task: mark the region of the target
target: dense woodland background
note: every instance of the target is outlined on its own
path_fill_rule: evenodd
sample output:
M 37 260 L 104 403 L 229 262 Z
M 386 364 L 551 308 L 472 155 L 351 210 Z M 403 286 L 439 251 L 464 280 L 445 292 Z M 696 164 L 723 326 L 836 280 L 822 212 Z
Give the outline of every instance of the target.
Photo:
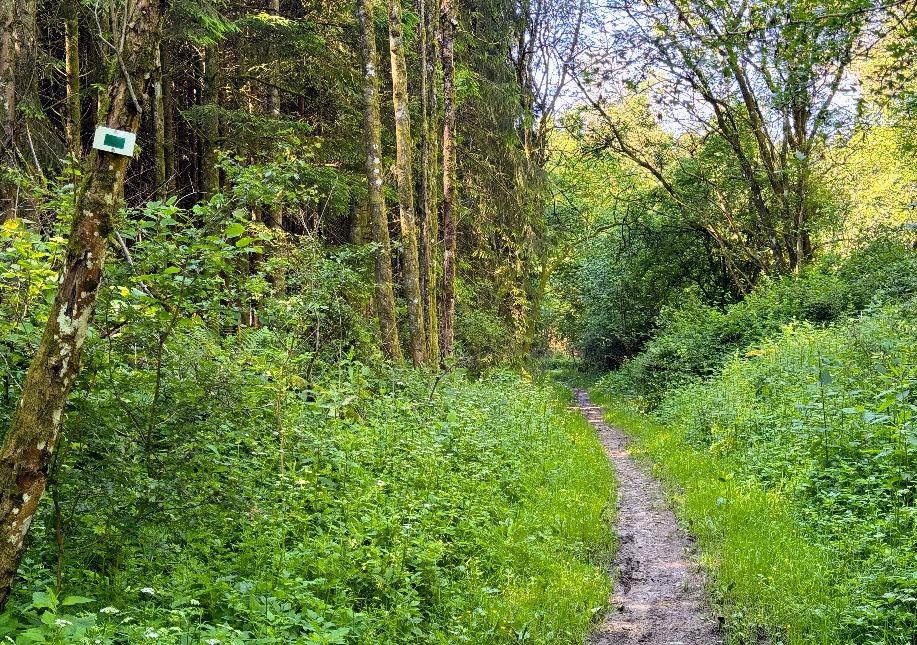
M 5 432 L 0 465 L 0 632 L 17 642 L 579 643 L 607 599 L 613 479 L 588 427 L 569 411 L 541 368 L 561 366 L 567 379 L 610 370 L 594 387 L 607 403 L 638 416 L 645 448 L 684 494 L 681 512 L 712 554 L 712 597 L 732 642 L 912 643 L 917 629 L 915 361 L 917 270 L 914 1 L 861 0 L 459 1 L 0 0 L 0 156 L 0 425 Z M 138 132 L 134 159 L 90 150 L 95 127 L 101 123 Z M 742 494 L 769 500 L 759 516 L 733 516 Z M 702 476 L 729 488 L 692 501 Z M 782 543 L 760 526 L 800 540 Z M 677 468 L 691 454 L 702 467 Z

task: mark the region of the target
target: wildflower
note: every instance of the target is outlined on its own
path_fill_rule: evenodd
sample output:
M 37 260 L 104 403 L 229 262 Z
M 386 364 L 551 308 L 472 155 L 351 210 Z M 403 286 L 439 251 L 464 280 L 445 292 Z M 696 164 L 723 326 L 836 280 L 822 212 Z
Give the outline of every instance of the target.
M 155 591 L 156 590 L 151 587 L 145 587 L 140 589 L 140 593 L 146 594 L 149 595 L 155 595 Z
M 107 606 L 100 609 L 99 612 L 103 614 L 116 614 L 120 611 L 116 608 L 111 606 Z
M 158 632 L 155 631 L 151 629 L 149 629 L 144 633 L 145 638 L 153 639 L 157 639 L 159 636 Z
M 71 626 L 73 623 L 70 621 L 62 618 L 58 618 L 54 620 L 55 625 L 60 628 Z
M 222 642 L 220 640 L 215 638 L 210 638 L 212 639 L 208 639 L 205 641 L 206 645 L 218 645 Z
M 188 603 L 192 606 L 199 606 L 201 602 L 196 599 L 191 599 Z
M 380 487 L 385 485 L 385 483 L 384 481 L 380 479 L 379 481 L 378 479 L 376 483 L 378 487 L 379 485 Z

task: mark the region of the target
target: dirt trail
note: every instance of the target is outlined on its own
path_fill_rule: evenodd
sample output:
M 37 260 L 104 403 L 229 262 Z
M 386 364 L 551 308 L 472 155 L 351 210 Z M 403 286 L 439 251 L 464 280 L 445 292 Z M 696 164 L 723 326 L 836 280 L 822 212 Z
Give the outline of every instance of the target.
M 710 619 L 704 592 L 703 576 L 690 558 L 691 542 L 682 530 L 667 503 L 659 482 L 641 469 L 630 455 L 627 435 L 603 422 L 603 408 L 593 405 L 584 390 L 576 390 L 576 400 L 583 415 L 594 426 L 614 468 L 619 483 L 617 525 L 620 544 L 615 560 L 615 588 L 609 610 L 602 624 L 588 641 L 590 645 L 648 644 L 653 645 L 712 645 L 724 642 L 714 621 Z

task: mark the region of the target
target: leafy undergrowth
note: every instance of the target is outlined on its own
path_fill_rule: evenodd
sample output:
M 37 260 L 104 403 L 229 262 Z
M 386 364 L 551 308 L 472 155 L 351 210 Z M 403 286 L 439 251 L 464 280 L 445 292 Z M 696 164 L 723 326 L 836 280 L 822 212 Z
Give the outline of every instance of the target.
M 787 324 L 804 321 L 818 328 L 841 323 L 879 303 L 900 303 L 917 294 L 917 256 L 908 243 L 881 237 L 844 258 L 822 257 L 800 275 L 764 281 L 742 300 L 723 309 L 701 302 L 695 294 L 680 293 L 672 306 L 664 307 L 653 336 L 635 357 L 625 361 L 616 375 L 607 381 L 610 388 L 616 379 L 619 389 L 638 399 L 642 406 L 655 407 L 672 390 L 693 380 L 716 376 L 734 353 L 779 335 Z
M 714 574 L 714 588 L 737 642 L 753 642 L 762 630 L 777 641 L 878 644 L 912 644 L 917 630 L 917 395 L 917 331 L 912 302 L 875 308 L 854 319 L 824 328 L 792 323 L 769 340 L 733 357 L 715 377 L 669 390 L 652 418 L 615 415 L 615 420 L 637 434 L 640 446 L 659 466 L 666 478 L 684 492 L 678 498 L 684 516 L 698 537 Z
M 500 372 L 476 383 L 457 376 L 442 380 L 431 397 L 429 380 L 407 372 L 379 380 L 358 364 L 342 362 L 340 381 L 283 398 L 283 419 L 278 418 L 274 385 L 256 370 L 242 369 L 213 342 L 180 337 L 170 343 L 171 356 L 208 374 L 184 384 L 193 390 L 174 405 L 177 422 L 165 453 L 152 452 L 145 464 L 136 444 L 122 445 L 117 433 L 104 434 L 112 413 L 104 397 L 77 402 L 89 428 L 74 419 L 70 450 L 79 453 L 56 496 L 77 501 L 78 514 L 69 517 L 64 552 L 57 548 L 53 502 L 45 505 L 33 531 L 35 541 L 20 572 L 24 579 L 2 621 L 2 631 L 21 643 L 414 643 L 579 643 L 607 598 L 610 584 L 604 569 L 614 542 L 607 527 L 614 487 L 608 463 L 590 428 L 553 388 Z M 63 590 L 55 592 L 55 567 L 61 562 Z M 89 432 L 99 433 L 95 446 L 78 440 Z M 118 473 L 94 470 L 89 463 L 122 469 Z

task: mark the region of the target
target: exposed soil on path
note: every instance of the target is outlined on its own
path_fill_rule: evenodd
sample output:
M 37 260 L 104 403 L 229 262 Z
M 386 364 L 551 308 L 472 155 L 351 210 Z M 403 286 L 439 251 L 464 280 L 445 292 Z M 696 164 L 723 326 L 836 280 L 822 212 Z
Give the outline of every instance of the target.
M 576 390 L 576 400 L 583 415 L 594 426 L 614 468 L 619 483 L 617 525 L 620 545 L 614 562 L 615 588 L 609 610 L 602 624 L 588 641 L 590 645 L 648 644 L 653 645 L 712 645 L 725 642 L 718 632 L 717 623 L 710 618 L 705 598 L 703 575 L 691 559 L 692 542 L 680 527 L 666 500 L 660 484 L 637 464 L 628 451 L 629 439 L 623 432 L 606 424 L 601 407 L 593 405 L 585 391 Z

